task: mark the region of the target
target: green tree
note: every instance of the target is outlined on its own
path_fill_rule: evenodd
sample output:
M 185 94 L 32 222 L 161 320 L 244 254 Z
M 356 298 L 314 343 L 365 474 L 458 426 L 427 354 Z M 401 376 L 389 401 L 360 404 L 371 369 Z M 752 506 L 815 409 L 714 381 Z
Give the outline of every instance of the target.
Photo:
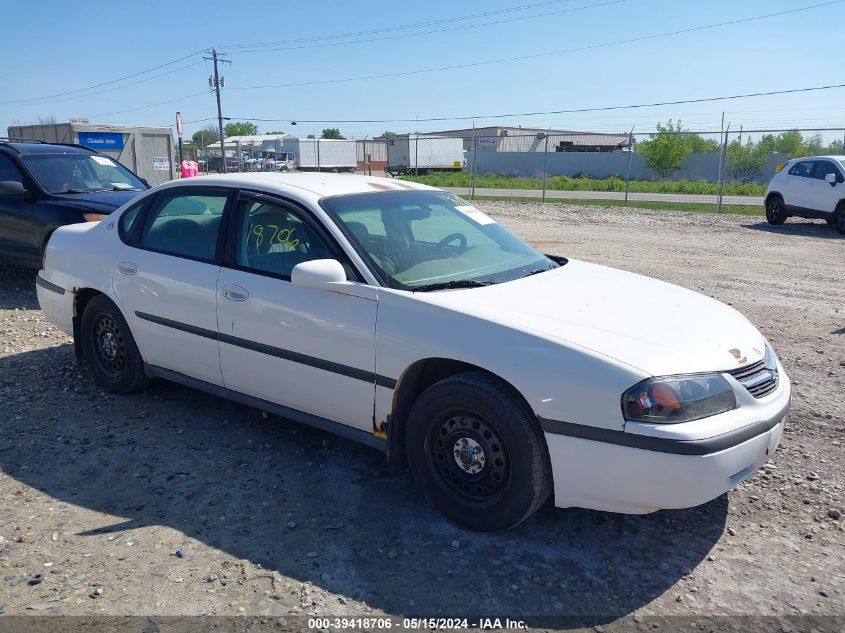
M 233 122 L 224 126 L 224 133 L 227 138 L 233 136 L 246 136 L 258 134 L 258 127 L 254 124 L 250 122 Z
M 650 140 L 639 143 L 636 150 L 644 156 L 647 167 L 657 173 L 660 177 L 665 178 L 680 167 L 684 159 L 690 152 L 690 145 L 687 136 L 683 134 L 683 129 L 680 120 L 675 125 L 670 118 L 665 126 L 660 123 L 657 124 L 657 133 L 650 135 Z
M 714 138 L 704 138 L 697 134 L 686 135 L 686 140 L 688 147 L 690 153 L 707 153 L 718 152 L 720 148 L 720 142 Z
M 306 138 L 309 139 L 315 139 L 315 135 L 313 134 L 308 134 Z
M 752 139 L 748 138 L 745 144 L 741 144 L 737 138 L 728 144 L 726 160 L 726 168 L 732 179 L 744 182 L 750 182 L 756 179 L 764 163 L 771 153 L 769 141 L 763 139 L 755 144 Z
M 380 138 L 393 138 L 397 137 L 397 133 L 390 131 L 384 131 L 380 136 Z
M 219 133 L 217 127 L 214 125 L 210 124 L 196 132 L 191 137 L 191 141 L 195 147 L 204 149 L 206 147 L 211 143 L 215 143 L 219 141 Z
M 327 128 L 322 131 L 321 138 L 326 139 L 344 139 L 345 137 L 341 135 L 339 128 Z
M 796 130 L 792 130 L 779 134 L 774 140 L 774 150 L 785 154 L 790 158 L 806 155 L 806 150 L 802 134 Z

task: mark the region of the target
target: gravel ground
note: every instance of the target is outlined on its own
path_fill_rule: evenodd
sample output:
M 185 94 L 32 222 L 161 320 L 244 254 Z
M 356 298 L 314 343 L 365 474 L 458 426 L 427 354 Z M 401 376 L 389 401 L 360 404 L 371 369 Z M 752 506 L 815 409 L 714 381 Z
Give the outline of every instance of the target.
M 35 298 L 32 271 L 0 268 L 0 614 L 238 614 L 267 616 L 291 614 L 420 616 L 505 615 L 553 626 L 543 617 L 579 616 L 579 623 L 612 630 L 615 619 L 638 622 L 650 615 L 845 615 L 845 565 L 842 448 L 845 430 L 845 239 L 823 223 L 792 222 L 774 229 L 749 217 L 553 205 L 478 204 L 544 251 L 614 266 L 660 278 L 718 298 L 745 313 L 772 342 L 795 383 L 793 415 L 774 460 L 736 490 L 701 507 L 637 517 L 547 506 L 521 527 L 502 534 L 472 534 L 451 525 L 429 508 L 413 489 L 408 474 L 389 475 L 379 454 L 362 446 L 175 385 L 159 383 L 129 396 L 112 396 L 95 387 L 86 370 L 75 365 L 70 340 L 44 320 Z

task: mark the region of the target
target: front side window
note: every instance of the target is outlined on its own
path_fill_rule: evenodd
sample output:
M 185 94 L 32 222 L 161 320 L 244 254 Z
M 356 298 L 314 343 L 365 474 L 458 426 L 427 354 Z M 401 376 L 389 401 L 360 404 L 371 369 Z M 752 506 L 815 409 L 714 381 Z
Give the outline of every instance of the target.
M 146 185 L 127 169 L 107 156 L 82 153 L 67 154 L 34 154 L 21 157 L 24 163 L 41 186 L 50 193 L 59 194 L 66 193 L 70 194 L 97 191 L 112 191 L 147 190 Z
M 313 229 L 292 209 L 280 205 L 248 199 L 241 202 L 236 229 L 235 262 L 238 267 L 272 274 L 289 279 L 295 266 L 300 263 L 311 260 L 336 258 L 335 256 Z
M 817 161 L 815 169 L 813 173 L 813 178 L 824 181 L 828 173 L 833 173 L 838 181 L 841 175 L 832 162 L 828 161 Z
M 336 216 L 389 286 L 409 290 L 427 290 L 505 282 L 531 274 L 556 268 L 558 264 L 538 252 L 473 206 L 453 194 L 440 191 L 410 191 L 406 190 L 330 197 L 322 200 L 321 205 Z
M 172 255 L 185 257 L 209 262 L 214 260 L 223 212 L 227 201 L 227 194 L 223 192 L 174 193 L 161 193 L 148 213 L 140 240 L 140 247 Z

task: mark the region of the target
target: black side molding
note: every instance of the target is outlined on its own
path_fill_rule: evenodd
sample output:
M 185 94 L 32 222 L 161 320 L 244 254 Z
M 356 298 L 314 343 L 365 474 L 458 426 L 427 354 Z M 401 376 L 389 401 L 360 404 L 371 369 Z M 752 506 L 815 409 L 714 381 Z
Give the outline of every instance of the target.
M 42 278 L 39 273 L 36 277 L 36 284 L 41 287 L 61 295 L 65 294 L 65 289 Z
M 745 442 L 770 430 L 779 424 L 785 417 L 789 407 L 785 411 L 770 419 L 760 421 L 715 437 L 699 440 L 680 440 L 642 435 L 610 429 L 600 428 L 543 418 L 539 418 L 543 429 L 548 433 L 561 435 L 655 452 L 682 455 L 706 455 L 722 451 Z
M 397 380 L 365 370 L 306 355 L 301 353 L 272 346 L 262 343 L 225 334 L 219 334 L 215 331 L 205 329 L 143 312 L 136 311 L 135 315 L 141 319 L 199 336 L 212 339 L 224 343 L 287 360 L 362 381 L 374 383 L 379 386 L 395 389 Z
M 386 453 L 388 449 L 388 441 L 363 430 L 352 427 L 345 424 L 327 419 L 232 390 L 167 369 L 145 363 L 144 370 L 147 376 L 167 380 L 200 390 L 213 395 L 275 414 L 285 418 L 341 436 L 377 449 Z

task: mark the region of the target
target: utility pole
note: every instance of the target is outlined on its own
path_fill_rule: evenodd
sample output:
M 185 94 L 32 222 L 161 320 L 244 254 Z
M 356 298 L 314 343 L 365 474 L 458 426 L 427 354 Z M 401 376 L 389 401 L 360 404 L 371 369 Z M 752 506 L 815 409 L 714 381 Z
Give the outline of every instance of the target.
M 226 79 L 219 76 L 218 63 L 220 55 L 213 47 L 211 60 L 213 61 L 214 69 L 213 79 L 210 79 L 211 86 L 215 91 L 216 97 L 221 153 L 221 166 L 218 173 L 226 173 L 225 150 L 223 124 L 220 89 Z

